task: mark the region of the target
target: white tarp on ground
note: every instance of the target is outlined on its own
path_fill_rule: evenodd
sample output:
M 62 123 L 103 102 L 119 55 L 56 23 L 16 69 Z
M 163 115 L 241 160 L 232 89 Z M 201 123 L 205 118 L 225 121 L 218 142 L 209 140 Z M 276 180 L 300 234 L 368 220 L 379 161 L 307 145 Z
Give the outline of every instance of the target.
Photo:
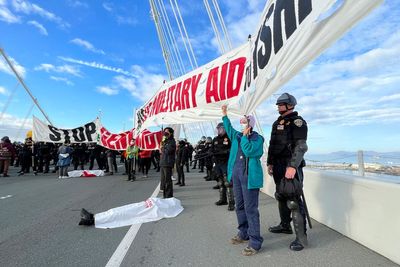
M 104 176 L 104 171 L 102 170 L 75 170 L 73 171 L 69 171 L 68 174 L 69 177 L 91 177 Z
M 175 217 L 183 211 L 180 200 L 173 198 L 162 199 L 158 198 L 150 198 L 145 201 L 114 208 L 104 212 L 100 213 L 94 215 L 95 219 L 95 227 L 104 229 L 121 227 L 136 224 L 160 220 L 163 218 L 170 218 Z
M 136 119 L 139 130 L 155 125 L 176 124 L 213 120 L 221 118 L 221 104 L 228 104 L 230 114 L 240 116 L 251 113 L 265 100 L 280 88 L 309 63 L 360 20 L 376 7 L 384 1 L 382 0 L 272 0 L 267 2 L 257 30 L 248 43 L 183 76 L 162 85 L 155 95 L 143 106 L 136 112 Z

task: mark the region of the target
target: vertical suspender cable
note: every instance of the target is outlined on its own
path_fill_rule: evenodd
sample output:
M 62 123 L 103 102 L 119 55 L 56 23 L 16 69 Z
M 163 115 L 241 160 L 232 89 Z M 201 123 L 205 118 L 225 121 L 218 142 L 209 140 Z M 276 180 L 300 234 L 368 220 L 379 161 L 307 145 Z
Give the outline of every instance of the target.
M 231 40 L 224 22 L 223 17 L 218 4 L 217 0 L 212 0 L 213 2 L 214 8 L 218 17 L 219 21 L 221 25 L 221 27 L 223 31 L 227 42 L 230 50 L 232 50 L 233 47 L 232 46 Z
M 173 78 L 173 74 L 172 74 L 170 65 L 166 53 L 164 46 L 164 43 L 162 35 L 160 28 L 159 21 L 159 15 L 155 7 L 154 1 L 153 0 L 149 0 L 152 14 L 153 18 L 155 22 L 157 34 L 159 39 L 163 55 L 164 60 L 166 64 L 167 71 L 169 75 L 170 80 L 174 79 Z
M 186 39 L 184 38 L 182 30 L 177 16 L 176 13 L 174 6 L 172 2 L 172 0 L 170 0 L 171 7 L 176 21 L 177 23 L 178 28 L 183 41 L 184 46 L 190 63 L 192 70 L 196 69 L 195 68 L 191 57 L 186 43 Z M 197 63 L 196 64 L 197 66 Z
M 206 10 L 210 19 L 211 23 L 213 29 L 217 40 L 219 45 L 220 52 L 221 54 L 225 53 L 225 49 L 221 39 L 220 36 L 214 17 L 209 4 L 208 1 L 209 0 L 205 0 L 203 1 L 206 8 Z
M 197 61 L 192 48 L 190 40 L 187 33 L 186 28 L 181 15 L 179 7 L 177 3 L 177 0 L 174 0 L 176 7 L 177 12 L 179 16 L 180 20 L 182 24 L 182 27 L 183 29 L 188 42 L 188 45 L 192 55 L 195 65 L 196 69 L 198 66 Z
M 172 45 L 174 53 L 177 59 L 178 64 L 179 62 L 180 71 L 180 75 L 182 75 L 186 73 L 186 69 L 183 63 L 181 56 L 179 52 L 175 38 L 173 32 L 169 18 L 166 11 L 165 6 L 162 0 L 158 0 L 160 1 L 160 5 L 163 16 L 166 26 Z

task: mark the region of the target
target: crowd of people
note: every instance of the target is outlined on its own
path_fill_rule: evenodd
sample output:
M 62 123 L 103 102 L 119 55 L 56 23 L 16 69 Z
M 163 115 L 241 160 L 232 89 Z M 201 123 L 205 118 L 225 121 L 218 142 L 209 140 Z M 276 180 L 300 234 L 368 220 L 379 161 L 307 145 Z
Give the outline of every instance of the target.
M 39 172 L 49 173 L 51 162 L 55 167 L 53 172 L 59 171 L 59 178 L 68 177 L 67 170 L 71 163 L 75 170 L 79 167 L 83 170 L 88 163 L 89 171 L 93 169 L 95 159 L 99 169 L 112 174 L 118 172 L 117 155 L 121 157 L 121 163 L 125 163 L 125 173 L 128 181 L 136 181 L 137 170 L 143 174 L 142 178 L 147 178 L 151 163 L 160 175 L 160 190 L 165 198 L 173 198 L 173 169 L 177 171 L 177 181 L 175 185 L 186 186 L 185 173 L 189 171 L 191 165 L 193 170 L 198 167 L 200 173 L 205 172 L 204 180 L 209 181 L 217 181 L 217 185 L 212 188 L 219 190 L 219 196 L 215 204 L 219 206 L 227 205 L 229 211 L 236 211 L 238 233 L 229 241 L 233 244 L 248 243 L 247 247 L 242 251 L 243 255 L 250 256 L 256 254 L 262 246 L 263 239 L 260 233 L 259 192 L 263 186 L 264 176 L 260 158 L 264 153 L 264 137 L 254 130 L 256 121 L 252 115 L 245 115 L 240 120 L 241 129 L 235 130 L 228 116 L 227 105 L 222 107 L 222 122 L 216 126 L 217 134 L 214 138 L 203 136 L 194 147 L 185 139 L 175 139 L 172 127 L 164 128 L 160 149 L 151 151 L 141 150 L 135 145 L 135 139 L 131 140 L 126 150 L 120 152 L 107 149 L 96 144 L 70 144 L 67 139 L 62 145 L 39 142 L 34 144 L 29 136 L 23 144 L 11 142 L 7 135 L 1 139 L 0 150 L 0 170 L 4 177 L 8 176 L 9 166 L 21 167 L 18 175 L 29 174 L 31 167 L 35 175 Z M 295 97 L 285 92 L 276 101 L 279 116 L 272 127 L 268 151 L 267 166 L 268 174 L 272 176 L 276 185 L 275 197 L 278 202 L 278 208 L 281 221 L 278 225 L 269 228 L 270 233 L 292 234 L 292 220 L 296 237 L 289 247 L 292 251 L 301 251 L 307 244 L 307 212 L 302 191 L 303 175 L 302 169 L 305 165 L 304 156 L 307 150 L 307 123 L 294 109 L 297 104 Z

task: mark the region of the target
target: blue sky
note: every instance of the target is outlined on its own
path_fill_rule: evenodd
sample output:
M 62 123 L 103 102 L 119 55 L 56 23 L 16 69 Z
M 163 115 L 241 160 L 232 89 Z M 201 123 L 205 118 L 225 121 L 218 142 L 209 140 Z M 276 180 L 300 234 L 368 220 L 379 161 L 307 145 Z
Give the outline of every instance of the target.
M 167 75 L 148 1 L 79 1 L 73 0 L 47 1 L 0 0 L 0 45 L 14 62 L 37 99 L 56 127 L 74 128 L 94 119 L 101 112 L 103 125 L 115 133 L 133 127 L 132 111 L 153 95 Z M 271 125 L 277 116 L 275 101 L 279 94 L 286 91 L 296 96 L 299 102 L 297 109 L 308 123 L 310 153 L 322 153 L 340 150 L 353 151 L 360 149 L 383 152 L 400 150 L 400 89 L 400 70 L 398 62 L 400 55 L 400 7 L 396 0 L 388 0 L 364 19 L 258 108 L 257 112 L 268 140 Z M 44 120 L 36 106 L 29 112 L 33 103 L 20 85 L 15 89 L 17 82 L 0 58 L 0 112 L 7 106 L 6 112 L 0 122 L 0 135 L 22 138 L 31 124 L 32 114 Z M 191 1 L 178 1 L 199 66 L 221 55 L 202 0 Z M 248 35 L 256 30 L 265 1 L 257 0 L 220 0 L 219 4 L 232 40 L 235 47 L 246 41 Z M 169 1 L 164 1 L 167 10 L 173 19 Z M 25 128 L 20 128 L 26 118 Z M 178 38 L 178 44 L 182 44 L 182 40 Z M 12 94 L 11 102 L 6 104 Z

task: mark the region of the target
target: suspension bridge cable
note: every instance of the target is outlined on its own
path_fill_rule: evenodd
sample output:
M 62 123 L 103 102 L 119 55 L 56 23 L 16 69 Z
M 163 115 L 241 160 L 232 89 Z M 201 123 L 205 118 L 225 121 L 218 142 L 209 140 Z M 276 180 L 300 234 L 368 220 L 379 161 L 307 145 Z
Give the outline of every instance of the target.
M 30 115 L 35 105 L 35 103 L 32 103 L 32 104 L 25 117 L 24 120 L 19 129 L 16 136 L 16 140 L 18 140 L 20 136 L 22 129 L 24 128 L 28 118 Z
M 52 124 L 49 118 L 39 104 L 38 100 L 33 95 L 29 88 L 28 88 L 20 75 L 11 62 L 8 58 L 3 49 L 4 48 L 0 48 L 0 52 L 13 72 L 15 75 L 17 79 L 24 88 L 31 98 L 36 106 L 37 106 L 46 119 L 50 124 Z
M 166 65 L 167 70 L 170 80 L 174 79 L 173 78 L 173 75 L 171 71 L 171 67 L 168 60 L 168 56 L 166 53 L 164 46 L 163 38 L 161 32 L 159 22 L 159 15 L 155 7 L 155 4 L 153 0 L 149 0 L 151 9 L 151 13 L 155 23 L 157 33 L 160 43 L 164 60 Z
M 225 48 L 222 42 L 217 26 L 215 22 L 215 20 L 209 4 L 208 1 L 209 0 L 203 0 L 204 4 L 206 8 L 207 13 L 211 22 L 212 27 L 214 31 L 214 33 L 218 42 L 219 46 L 219 47 L 221 54 L 224 54 L 225 52 Z
M 213 2 L 214 8 L 215 10 L 223 31 L 228 45 L 230 50 L 232 50 L 232 43 L 229 35 L 221 12 L 217 0 L 212 0 Z
M 161 6 L 164 18 L 165 18 L 166 24 L 170 38 L 171 39 L 175 55 L 177 58 L 177 62 L 178 60 L 180 68 L 181 72 L 181 75 L 186 73 L 186 69 L 180 54 L 175 38 L 170 21 L 168 16 L 166 10 L 165 6 L 162 0 L 158 0 L 161 2 Z
M 1 113 L 0 114 L 0 124 L 1 124 L 3 117 L 5 113 L 8 108 L 10 103 L 14 96 L 18 87 L 19 87 L 20 83 L 18 81 L 16 85 L 14 88 L 8 98 L 5 104 Z
M 184 31 L 188 44 L 190 50 L 195 64 L 195 68 L 198 68 L 198 66 L 196 58 L 191 44 L 190 39 L 186 30 L 186 28 L 183 20 L 181 15 L 179 7 L 177 3 L 177 0 L 174 0 L 176 7 L 177 12 L 179 16 L 180 20 L 182 24 L 182 27 Z
M 175 8 L 173 2 L 172 4 L 172 0 L 170 0 L 170 4 L 176 21 L 181 37 L 183 41 L 184 46 L 189 60 L 192 70 L 196 69 L 195 68 L 190 55 L 188 47 L 186 43 L 186 39 L 185 39 L 181 28 L 180 23 L 176 14 Z

